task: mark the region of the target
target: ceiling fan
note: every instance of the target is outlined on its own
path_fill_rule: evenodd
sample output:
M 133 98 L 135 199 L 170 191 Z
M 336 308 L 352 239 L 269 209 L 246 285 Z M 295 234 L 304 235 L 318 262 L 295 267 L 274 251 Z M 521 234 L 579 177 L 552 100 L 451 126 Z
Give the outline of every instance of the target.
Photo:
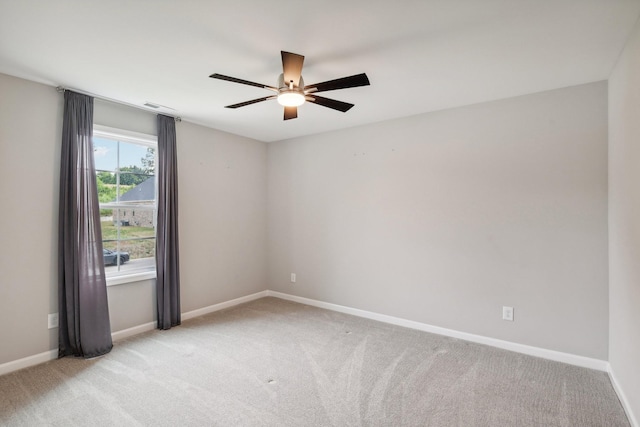
M 277 94 L 226 106 L 233 109 L 269 100 L 276 99 L 284 108 L 284 120 L 297 119 L 297 107 L 301 105 L 306 101 L 339 111 L 346 112 L 355 105 L 319 96 L 315 94 L 321 92 L 369 85 L 370 83 L 365 73 L 350 76 L 305 86 L 301 73 L 305 56 L 289 52 L 281 51 L 283 70 L 278 79 L 277 87 L 270 86 L 241 79 L 215 73 L 209 76 L 213 78 L 258 87 L 272 91 Z

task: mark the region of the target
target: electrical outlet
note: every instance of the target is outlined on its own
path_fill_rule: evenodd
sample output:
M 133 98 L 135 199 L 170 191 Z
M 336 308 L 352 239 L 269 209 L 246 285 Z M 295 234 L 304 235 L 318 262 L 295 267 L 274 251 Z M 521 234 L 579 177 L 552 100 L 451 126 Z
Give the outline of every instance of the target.
M 502 313 L 502 319 L 508 321 L 514 321 L 514 309 L 513 307 L 503 306 Z
M 291 275 L 290 279 L 292 283 L 295 283 L 296 281 L 296 275 L 295 273 L 291 273 Z
M 59 325 L 59 318 L 58 313 L 48 314 L 48 329 L 50 329 L 57 328 Z

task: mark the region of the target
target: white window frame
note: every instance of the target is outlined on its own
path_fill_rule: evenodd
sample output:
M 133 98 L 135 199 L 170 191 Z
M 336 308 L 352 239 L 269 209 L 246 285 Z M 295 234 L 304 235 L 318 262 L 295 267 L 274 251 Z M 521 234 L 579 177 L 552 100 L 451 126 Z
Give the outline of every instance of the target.
M 93 127 L 93 135 L 94 137 L 136 144 L 156 149 L 156 161 L 157 159 L 157 136 L 153 135 L 136 132 L 94 124 Z M 155 263 L 152 269 L 132 272 L 120 272 L 106 276 L 107 286 L 112 286 L 144 280 L 154 279 L 157 277 Z M 105 204 L 101 203 L 101 208 L 110 209 L 122 208 L 128 206 L 121 204 Z M 155 192 L 155 202 L 154 211 L 157 214 L 158 187 L 157 182 L 157 174 L 155 174 L 156 179 Z M 156 226 L 157 216 L 154 216 L 154 229 Z

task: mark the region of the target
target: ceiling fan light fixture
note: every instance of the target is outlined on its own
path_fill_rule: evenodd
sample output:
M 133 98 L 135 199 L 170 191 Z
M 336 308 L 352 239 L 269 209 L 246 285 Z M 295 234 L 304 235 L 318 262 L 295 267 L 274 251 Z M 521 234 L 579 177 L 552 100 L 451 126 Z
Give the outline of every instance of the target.
M 286 90 L 280 92 L 277 97 L 277 100 L 280 105 L 291 107 L 296 107 L 301 105 L 305 102 L 305 98 L 304 94 L 294 90 Z
M 305 85 L 304 80 L 301 74 L 304 60 L 304 56 L 289 52 L 281 51 L 283 71 L 279 76 L 277 86 L 270 86 L 216 73 L 210 75 L 209 77 L 269 90 L 277 94 L 260 98 L 225 106 L 232 109 L 243 107 L 265 101 L 276 99 L 280 105 L 285 106 L 283 120 L 297 119 L 297 107 L 303 105 L 306 101 L 324 107 L 343 112 L 347 112 L 354 104 L 317 96 L 316 93 L 369 85 L 370 83 L 365 73 L 326 81 L 310 85 Z

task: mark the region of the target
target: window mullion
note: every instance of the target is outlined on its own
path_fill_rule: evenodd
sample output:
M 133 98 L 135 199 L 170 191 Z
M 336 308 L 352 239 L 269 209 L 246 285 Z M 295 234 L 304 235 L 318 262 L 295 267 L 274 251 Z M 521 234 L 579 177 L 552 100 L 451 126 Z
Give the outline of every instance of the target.
M 116 167 L 117 165 L 116 182 L 116 202 L 119 202 L 120 196 L 120 171 L 121 165 L 120 148 L 121 142 L 117 140 L 116 148 L 117 146 L 117 160 Z M 116 234 L 117 238 L 116 245 L 116 254 L 119 254 L 121 251 L 121 243 L 120 241 L 121 237 L 120 233 L 122 225 L 122 220 L 120 216 L 121 211 L 117 208 Z M 116 261 L 117 271 L 120 271 L 121 265 L 119 256 L 116 256 Z

